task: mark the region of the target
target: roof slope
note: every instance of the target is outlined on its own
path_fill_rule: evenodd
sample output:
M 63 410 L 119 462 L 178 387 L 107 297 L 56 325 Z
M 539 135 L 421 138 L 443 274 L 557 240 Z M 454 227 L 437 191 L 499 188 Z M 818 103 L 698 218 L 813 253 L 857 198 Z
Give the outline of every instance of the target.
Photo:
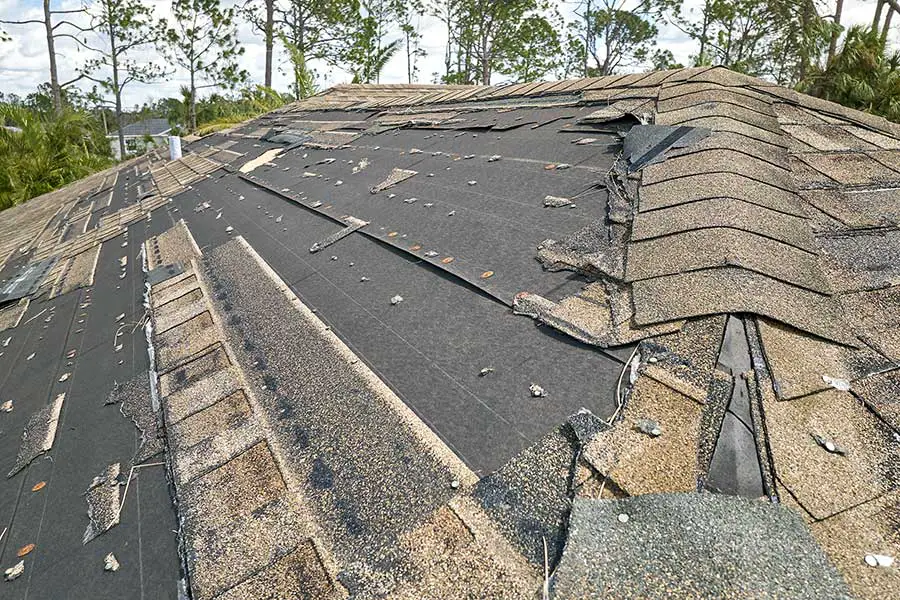
M 664 596 L 679 588 L 701 597 L 887 597 L 900 593 L 898 569 L 877 565 L 897 553 L 899 336 L 900 132 L 892 123 L 716 67 L 511 86 L 341 86 L 186 146 L 185 158 L 171 163 L 155 156 L 111 180 L 9 212 L 17 238 L 3 275 L 15 277 L 22 265 L 48 269 L 34 294 L 4 309 L 1 322 L 18 338 L 43 310 L 75 301 L 134 264 L 135 256 L 115 267 L 112 255 L 141 245 L 154 381 L 128 386 L 152 408 L 131 418 L 148 432 L 157 403 L 177 503 L 186 582 L 195 598 L 331 597 L 527 597 L 538 594 L 549 566 L 551 597 Z M 45 428 L 58 397 L 33 376 L 35 427 Z M 118 451 L 103 450 L 103 460 L 87 460 L 92 474 L 108 473 Z M 12 513 L 18 539 L 31 530 L 27 516 Z M 696 515 L 697 527 L 670 538 L 685 515 Z M 21 353 L 4 359 L 20 371 L 30 364 Z M 129 525 L 129 495 L 118 527 Z M 103 486 L 90 496 L 118 499 Z M 34 460 L 7 484 L 38 468 Z

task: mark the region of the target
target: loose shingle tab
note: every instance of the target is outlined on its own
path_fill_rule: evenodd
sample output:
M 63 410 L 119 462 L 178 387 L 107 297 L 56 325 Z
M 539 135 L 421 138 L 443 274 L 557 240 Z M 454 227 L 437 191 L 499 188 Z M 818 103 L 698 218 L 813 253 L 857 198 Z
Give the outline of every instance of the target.
M 700 200 L 719 198 L 731 198 L 797 217 L 807 217 L 802 204 L 797 194 L 766 182 L 750 178 L 743 175 L 725 172 L 702 174 L 667 180 L 653 185 L 644 183 L 639 192 L 639 206 L 642 211 L 681 205 Z
M 737 229 L 725 228 L 714 228 L 682 232 L 655 239 L 629 243 L 625 274 L 627 282 L 698 270 L 733 265 L 758 272 L 778 280 L 824 294 L 830 293 L 830 287 L 820 269 L 816 255 L 772 239 Z
M 859 343 L 845 324 L 840 304 L 833 298 L 803 289 L 739 267 L 725 267 L 691 272 L 639 281 L 633 284 L 636 323 L 645 325 L 710 314 L 751 312 L 771 317 L 827 339 L 855 347 Z
M 733 198 L 713 198 L 656 210 L 639 212 L 634 218 L 631 235 L 631 239 L 636 241 L 665 236 L 680 232 L 711 228 L 728 227 L 755 233 L 793 246 L 808 252 L 818 252 L 808 223 L 806 219 L 758 207 Z

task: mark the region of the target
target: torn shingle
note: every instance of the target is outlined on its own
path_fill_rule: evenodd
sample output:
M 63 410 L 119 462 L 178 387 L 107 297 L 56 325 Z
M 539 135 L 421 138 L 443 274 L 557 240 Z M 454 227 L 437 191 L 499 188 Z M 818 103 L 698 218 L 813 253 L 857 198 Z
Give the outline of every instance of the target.
M 41 409 L 31 416 L 22 435 L 22 440 L 15 463 L 7 477 L 11 477 L 28 465 L 31 461 L 52 448 L 55 439 L 59 417 L 66 394 L 59 394 L 50 404 Z
M 85 494 L 86 501 L 88 506 L 87 512 L 90 523 L 87 527 L 83 536 L 83 544 L 86 544 L 119 523 L 120 501 L 119 483 L 120 469 L 120 463 L 112 463 L 92 481 Z

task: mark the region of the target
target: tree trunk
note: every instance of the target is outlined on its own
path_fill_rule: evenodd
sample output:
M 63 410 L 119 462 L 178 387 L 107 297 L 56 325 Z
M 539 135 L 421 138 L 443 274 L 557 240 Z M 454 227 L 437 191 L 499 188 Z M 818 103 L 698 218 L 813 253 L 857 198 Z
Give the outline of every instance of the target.
M 43 0 L 44 23 L 46 31 L 46 36 L 50 66 L 50 76 L 51 90 L 54 109 L 58 115 L 62 109 L 62 96 L 59 81 L 55 53 L 53 27 L 51 21 L 51 17 L 50 0 Z
M 874 17 L 872 25 L 872 30 L 877 30 L 879 26 L 881 19 L 881 14 L 886 0 L 878 0 L 876 7 L 876 11 Z
M 196 130 L 197 126 L 196 111 L 196 98 L 195 75 L 195 70 L 192 65 L 190 72 L 190 91 L 189 114 L 190 129 L 191 133 Z
M 591 0 L 587 0 L 584 18 L 585 22 L 585 46 L 583 66 L 583 77 L 588 77 L 589 67 L 589 56 L 592 50 L 593 34 L 593 28 L 591 18 L 591 14 L 592 4 Z
M 266 4 L 265 42 L 265 86 L 271 89 L 272 85 L 273 56 L 274 36 L 274 18 L 275 0 L 265 0 Z
M 832 34 L 829 44 L 826 63 L 826 67 L 830 65 L 836 52 L 837 43 L 840 33 L 840 32 L 836 30 Z M 835 25 L 840 25 L 842 16 L 843 0 L 837 0 L 833 21 Z
M 122 90 L 119 84 L 118 61 L 116 46 L 116 35 L 112 24 L 109 25 L 111 67 L 113 84 L 113 91 L 115 99 L 115 116 L 118 133 L 118 137 L 120 152 L 120 160 L 126 159 L 126 148 L 123 127 L 123 119 L 121 94 Z
M 488 36 L 484 33 L 482 33 L 481 46 L 481 84 L 486 86 L 490 85 L 491 72 L 490 65 L 490 49 Z
M 407 66 L 408 76 L 408 83 L 411 84 L 413 83 L 413 64 L 412 57 L 411 44 L 410 31 L 405 31 L 406 39 Z
M 886 15 L 881 35 L 882 40 L 886 40 L 888 35 L 891 22 L 894 11 L 892 7 L 888 6 Z

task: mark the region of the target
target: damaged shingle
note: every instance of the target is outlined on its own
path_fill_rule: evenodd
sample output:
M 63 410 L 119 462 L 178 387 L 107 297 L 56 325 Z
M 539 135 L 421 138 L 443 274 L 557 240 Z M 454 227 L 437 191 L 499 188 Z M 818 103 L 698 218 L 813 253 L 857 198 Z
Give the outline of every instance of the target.
M 113 463 L 106 468 L 92 481 L 85 494 L 88 507 L 87 512 L 90 523 L 88 524 L 83 537 L 83 544 L 86 544 L 119 523 L 120 501 L 119 485 L 120 463 Z
M 23 433 L 21 445 L 16 458 L 16 462 L 7 476 L 12 477 L 37 457 L 51 449 L 55 439 L 58 421 L 66 394 L 59 394 L 51 404 L 41 409 L 30 418 Z

